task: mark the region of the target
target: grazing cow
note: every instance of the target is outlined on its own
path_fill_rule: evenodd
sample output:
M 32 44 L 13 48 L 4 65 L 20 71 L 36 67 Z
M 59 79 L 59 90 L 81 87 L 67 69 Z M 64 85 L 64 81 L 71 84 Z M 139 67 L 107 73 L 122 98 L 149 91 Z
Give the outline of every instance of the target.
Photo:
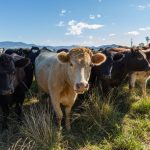
M 32 82 L 33 76 L 33 68 L 29 60 L 29 59 L 22 57 L 16 54 L 9 55 L 7 54 L 4 54 L 0 55 L 0 105 L 2 109 L 3 115 L 2 130 L 8 128 L 7 121 L 7 120 L 9 113 L 9 106 L 15 104 L 15 111 L 18 116 L 18 121 L 21 120 L 22 109 L 22 105 L 24 100 L 26 91 L 30 88 Z
M 149 63 L 144 52 L 137 50 L 133 50 L 129 51 L 123 52 L 124 56 L 122 60 L 118 62 L 114 62 L 113 65 L 113 67 L 111 73 L 111 79 L 101 79 L 100 82 L 102 83 L 102 87 L 104 94 L 108 93 L 109 89 L 115 87 L 119 86 L 124 80 L 126 77 L 128 73 L 135 71 L 142 71 L 150 69 Z
M 135 87 L 135 83 L 137 79 L 140 83 L 141 89 L 142 87 L 142 92 L 143 96 L 146 96 L 146 88 L 147 82 L 150 77 L 150 70 L 148 70 L 144 71 L 132 72 L 129 74 L 129 89 L 131 90 Z M 143 50 L 143 51 L 146 55 L 148 61 L 150 62 L 150 50 Z
M 51 99 L 52 104 L 58 120 L 58 126 L 61 127 L 61 123 L 63 116 L 63 114 L 60 106 L 61 104 L 65 106 L 65 110 L 66 118 L 65 122 L 67 131 L 68 130 L 70 130 L 70 115 L 71 109 L 75 101 L 78 94 L 81 94 L 88 90 L 89 86 L 88 81 L 90 76 L 91 66 L 94 65 L 99 65 L 103 63 L 106 59 L 105 55 L 100 53 L 94 54 L 92 53 L 90 49 L 86 48 L 74 48 L 69 51 L 69 53 L 63 52 L 56 54 L 58 53 L 42 53 L 36 58 L 35 65 L 35 73 L 38 86 L 45 92 L 49 94 Z

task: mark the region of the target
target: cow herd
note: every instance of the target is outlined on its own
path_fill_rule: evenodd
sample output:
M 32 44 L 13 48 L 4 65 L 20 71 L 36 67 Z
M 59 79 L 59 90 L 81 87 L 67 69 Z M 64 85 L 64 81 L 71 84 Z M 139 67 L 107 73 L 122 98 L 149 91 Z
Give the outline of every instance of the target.
M 37 47 L 33 47 L 30 49 L 12 49 L 2 50 L 0 53 L 0 104 L 2 111 L 2 131 L 8 128 L 8 119 L 10 107 L 15 104 L 15 112 L 17 115 L 17 119 L 20 123 L 22 119 L 22 106 L 25 98 L 26 92 L 30 89 L 34 75 L 39 89 L 48 94 L 49 94 L 52 105 L 56 115 L 59 129 L 61 128 L 61 124 L 63 116 L 63 113 L 60 106 L 63 105 L 65 108 L 65 126 L 67 130 L 71 130 L 70 119 L 70 113 L 73 105 L 78 95 L 78 94 L 82 94 L 89 89 L 96 86 L 99 90 L 99 92 L 103 92 L 106 96 L 111 89 L 120 85 L 127 76 L 129 80 L 129 89 L 131 90 L 134 88 L 136 79 L 140 80 L 142 89 L 143 95 L 146 95 L 146 84 L 148 79 L 150 75 L 150 45 L 143 48 L 134 48 L 134 49 L 126 47 L 105 49 L 101 49 L 100 51 L 94 51 L 89 48 L 85 47 L 77 47 L 70 50 L 64 49 L 60 49 L 58 53 L 50 51 L 47 49 L 41 50 Z M 99 89 L 102 88 L 102 91 Z

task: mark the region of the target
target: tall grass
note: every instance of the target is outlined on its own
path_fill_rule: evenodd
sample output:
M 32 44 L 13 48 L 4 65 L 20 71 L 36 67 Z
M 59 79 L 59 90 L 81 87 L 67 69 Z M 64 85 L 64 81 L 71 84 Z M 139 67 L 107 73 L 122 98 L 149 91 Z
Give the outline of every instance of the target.
M 102 96 L 98 89 L 95 89 L 89 94 L 84 98 L 83 103 L 80 107 L 82 111 L 76 112 L 72 112 L 72 130 L 68 132 L 64 130 L 61 132 L 57 130 L 57 126 L 55 124 L 56 120 L 48 102 L 42 103 L 42 104 L 35 98 L 37 103 L 31 103 L 29 100 L 29 104 L 24 107 L 24 118 L 23 125 L 18 127 L 16 122 L 11 125 L 9 130 L 2 135 L 0 135 L 0 150 L 150 150 L 150 109 L 149 98 L 139 98 L 139 95 L 135 93 L 130 95 L 126 87 L 122 87 L 110 92 L 106 97 Z M 18 132 L 14 133 L 14 128 L 16 127 Z M 39 96 L 34 93 L 34 96 Z
M 52 113 L 52 111 L 47 106 L 37 105 L 39 106 L 35 106 L 31 107 L 29 111 L 25 112 L 25 120 L 21 130 L 22 132 L 29 140 L 34 141 L 34 148 L 41 150 L 42 149 L 46 150 L 55 149 L 60 149 L 61 147 L 61 142 L 62 138 L 61 134 L 57 129 L 57 128 L 54 123 L 54 119 Z

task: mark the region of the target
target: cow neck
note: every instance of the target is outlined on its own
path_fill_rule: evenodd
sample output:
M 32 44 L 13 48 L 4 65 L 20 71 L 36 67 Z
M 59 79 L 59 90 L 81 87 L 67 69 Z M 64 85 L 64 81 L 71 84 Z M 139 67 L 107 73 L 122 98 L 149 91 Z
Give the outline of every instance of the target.
M 126 76 L 128 72 L 127 68 L 128 64 L 128 56 L 131 54 L 127 53 L 124 55 L 126 55 L 120 63 L 119 61 L 116 65 L 117 67 L 115 69 L 119 70 L 117 77 L 121 77 L 119 78 L 124 79 Z

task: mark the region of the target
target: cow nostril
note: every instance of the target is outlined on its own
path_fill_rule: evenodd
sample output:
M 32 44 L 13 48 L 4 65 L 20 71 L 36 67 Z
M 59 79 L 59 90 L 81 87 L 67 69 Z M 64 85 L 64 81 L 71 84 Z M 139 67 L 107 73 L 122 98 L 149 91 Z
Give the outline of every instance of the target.
M 80 82 L 82 83 L 77 83 L 76 86 L 77 89 L 85 89 L 83 88 L 88 89 L 89 88 L 89 84 L 88 83 L 84 83 Z
M 88 89 L 89 88 L 89 84 L 85 84 L 85 88 Z
M 77 83 L 76 86 L 77 89 L 80 89 L 80 83 Z

